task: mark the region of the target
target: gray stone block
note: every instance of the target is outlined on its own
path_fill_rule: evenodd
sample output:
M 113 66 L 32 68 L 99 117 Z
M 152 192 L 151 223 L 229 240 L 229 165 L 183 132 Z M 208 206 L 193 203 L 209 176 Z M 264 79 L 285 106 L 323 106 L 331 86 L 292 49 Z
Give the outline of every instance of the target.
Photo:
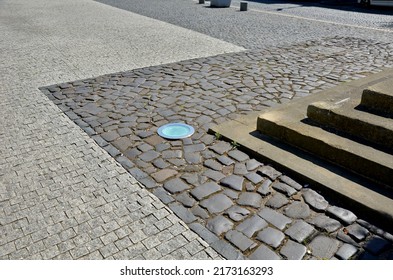
M 268 179 L 267 178 L 257 190 L 257 192 L 264 196 L 265 196 L 271 193 L 271 191 L 270 187 L 272 183 L 272 181 Z
M 164 183 L 163 187 L 172 194 L 181 192 L 190 188 L 191 187 L 179 178 L 174 178 L 176 179 L 172 179 Z
M 314 230 L 312 226 L 305 222 L 301 220 L 300 220 L 296 222 L 284 232 L 284 233 L 291 237 L 290 238 L 300 243 L 301 243 L 306 239 L 313 234 Z
M 245 208 L 240 207 L 236 205 L 228 209 L 226 212 L 231 219 L 237 222 L 245 219 L 250 213 L 250 211 Z
M 343 244 L 338 251 L 337 251 L 335 256 L 339 258 L 340 259 L 347 260 L 357 253 L 359 249 L 354 246 L 349 244 Z
M 206 225 L 206 228 L 217 235 L 218 236 L 222 235 L 221 234 L 226 232 L 232 229 L 233 225 L 234 225 L 233 222 L 226 218 L 220 215 L 221 216 L 217 216 L 214 218 L 209 220 Z
M 326 231 L 329 233 L 336 231 L 337 229 L 341 227 L 341 223 L 336 220 L 333 219 L 322 214 L 322 215 L 317 216 L 310 220 L 309 223 L 310 223 L 316 226 L 316 227 Z
M 193 213 L 182 205 L 176 202 L 175 202 L 168 205 L 171 210 L 182 220 L 186 223 L 191 223 L 195 221 L 197 219 Z
M 301 260 L 304 256 L 306 254 L 307 248 L 303 245 L 295 242 L 291 240 L 288 240 L 282 248 L 281 247 L 280 254 L 284 256 L 289 260 Z
M 254 215 L 244 221 L 236 227 L 236 230 L 240 231 L 250 238 L 257 232 L 263 229 L 268 226 L 268 223 L 263 219 L 257 215 Z
M 356 223 L 353 224 L 346 227 L 347 230 L 349 235 L 357 241 L 359 242 L 363 240 L 368 236 L 369 232 L 366 228 L 363 227 Z
M 281 208 L 283 206 L 289 203 L 289 201 L 285 196 L 280 193 L 276 193 L 267 201 L 265 205 L 275 209 Z
M 286 227 L 286 225 L 292 222 L 292 220 L 280 213 L 271 209 L 266 207 L 258 213 L 258 215 L 279 229 L 282 230 Z
M 257 244 L 240 232 L 235 230 L 230 230 L 225 234 L 225 238 L 232 243 L 235 247 L 239 248 L 243 252 L 249 249 L 251 249 L 255 247 L 256 245 Z
M 291 203 L 289 206 L 284 209 L 284 214 L 289 217 L 291 218 L 298 219 L 303 219 L 308 217 L 311 213 L 310 214 L 310 209 L 308 205 L 302 202 L 294 201 L 296 202 Z
M 266 246 L 265 245 L 261 245 L 248 257 L 252 260 L 280 260 L 281 258 L 273 251 Z
M 338 219 L 346 225 L 347 225 L 351 224 L 357 220 L 357 216 L 352 213 L 351 211 L 335 206 L 331 206 L 327 208 L 326 213 Z
M 231 175 L 229 176 L 224 178 L 220 181 L 221 185 L 231 188 L 238 191 L 241 191 L 243 187 L 244 178 L 236 175 Z
M 248 180 L 254 184 L 257 184 L 263 181 L 263 177 L 254 172 L 250 173 L 249 173 L 244 176 L 248 179 Z
M 270 179 L 274 181 L 275 180 L 282 174 L 273 168 L 274 167 L 268 166 L 267 165 L 262 167 L 258 170 L 259 175 L 260 174 L 265 175 L 269 177 Z
M 317 257 L 319 259 L 329 259 L 334 256 L 338 249 L 340 244 L 340 242 L 327 236 L 319 235 L 313 239 L 309 245 L 309 247 L 313 256 Z
M 293 188 L 286 184 L 279 182 L 275 182 L 272 184 L 272 188 L 274 188 L 276 190 L 285 194 L 289 197 L 295 194 L 297 191 Z
M 298 191 L 302 189 L 303 188 L 302 185 L 301 185 L 289 177 L 285 175 L 281 175 L 279 179 L 284 183 L 297 190 Z
M 238 150 L 232 150 L 228 152 L 228 155 L 232 158 L 240 162 L 244 161 L 249 159 L 249 156 L 243 152 L 242 152 Z
M 261 207 L 262 201 L 262 197 L 257 193 L 244 192 L 242 193 L 241 193 L 237 202 L 240 205 L 246 206 L 250 206 L 257 209 Z
M 196 199 L 201 200 L 206 197 L 207 197 L 212 194 L 221 190 L 221 187 L 217 184 L 214 182 L 208 182 L 195 188 L 190 192 L 192 196 L 194 196 Z
M 257 234 L 257 239 L 274 248 L 280 247 L 281 243 L 285 237 L 285 235 L 280 231 L 271 227 L 267 227 Z
M 318 211 L 324 211 L 328 206 L 328 202 L 324 199 L 325 198 L 316 192 L 310 189 L 303 189 L 302 194 L 304 199 L 306 203 L 312 207 L 314 209 Z
M 202 201 L 201 201 L 200 205 L 208 210 L 211 214 L 218 213 L 224 211 L 232 206 L 233 206 L 233 202 L 226 195 L 222 194 L 216 194 Z

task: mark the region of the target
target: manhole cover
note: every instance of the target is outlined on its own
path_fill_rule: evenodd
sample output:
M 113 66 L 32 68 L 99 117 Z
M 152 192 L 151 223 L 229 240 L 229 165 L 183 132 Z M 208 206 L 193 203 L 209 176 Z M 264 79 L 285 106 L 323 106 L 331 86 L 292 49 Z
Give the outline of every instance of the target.
M 181 123 L 171 123 L 162 126 L 158 128 L 157 133 L 162 137 L 168 139 L 181 139 L 189 137 L 195 132 L 194 128 L 188 125 Z

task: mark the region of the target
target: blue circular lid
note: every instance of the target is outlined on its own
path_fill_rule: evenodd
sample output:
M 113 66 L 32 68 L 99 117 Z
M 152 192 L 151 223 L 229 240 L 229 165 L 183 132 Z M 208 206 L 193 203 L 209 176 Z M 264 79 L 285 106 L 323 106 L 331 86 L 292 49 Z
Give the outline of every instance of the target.
M 179 139 L 186 138 L 190 136 L 195 132 L 194 128 L 188 125 L 181 123 L 169 123 L 158 128 L 157 132 L 161 137 L 169 139 Z

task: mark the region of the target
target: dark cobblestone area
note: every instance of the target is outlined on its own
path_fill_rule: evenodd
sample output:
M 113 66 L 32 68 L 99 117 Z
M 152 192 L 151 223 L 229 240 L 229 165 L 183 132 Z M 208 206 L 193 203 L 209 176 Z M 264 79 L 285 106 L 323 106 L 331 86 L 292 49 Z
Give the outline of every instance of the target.
M 375 258 L 392 259 L 392 235 L 357 217 L 355 213 L 334 205 L 309 187 L 305 187 L 272 167 L 250 157 L 237 148 L 237 144 L 222 141 L 219 135 L 208 135 L 208 128 L 243 114 L 314 93 L 346 81 L 356 79 L 385 67 L 392 67 L 393 45 L 351 38 L 333 38 L 328 40 L 314 41 L 278 49 L 264 49 L 197 59 L 102 76 L 96 78 L 50 86 L 41 90 L 76 123 L 140 182 L 172 209 L 175 213 L 216 250 L 228 259 L 335 259 L 371 259 Z M 192 137 L 175 141 L 166 140 L 156 135 L 157 128 L 166 123 L 180 121 L 194 126 L 196 131 Z M 157 227 L 165 229 L 164 224 Z

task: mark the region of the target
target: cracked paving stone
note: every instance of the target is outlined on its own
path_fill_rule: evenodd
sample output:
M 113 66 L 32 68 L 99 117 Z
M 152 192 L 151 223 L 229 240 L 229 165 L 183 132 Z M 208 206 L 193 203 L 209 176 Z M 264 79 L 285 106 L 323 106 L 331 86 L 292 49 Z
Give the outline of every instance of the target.
M 390 247 L 391 247 L 391 243 L 385 239 L 382 238 L 378 236 L 374 236 L 366 242 L 363 247 L 363 248 L 369 252 L 374 255 L 379 255 Z
M 268 176 L 271 180 L 275 180 L 282 174 L 273 168 L 273 167 L 267 165 L 265 166 L 264 166 L 259 169 L 258 169 L 257 173 Z
M 326 213 L 336 218 L 342 222 L 346 225 L 347 225 L 351 224 L 357 220 L 357 216 L 352 213 L 351 211 L 335 206 L 331 206 L 327 208 Z
M 204 166 L 214 170 L 217 171 L 222 171 L 223 166 L 219 163 L 216 161 L 212 159 L 209 159 L 204 162 Z
M 291 237 L 290 238 L 300 243 L 301 243 L 310 236 L 314 233 L 314 229 L 312 226 L 305 222 L 301 220 L 299 220 L 287 229 L 284 233 Z
M 282 230 L 286 227 L 286 225 L 292 222 L 292 220 L 280 213 L 271 209 L 266 207 L 259 212 L 258 215 L 265 220 L 279 229 Z
M 191 211 L 194 215 L 199 217 L 203 219 L 208 219 L 210 216 L 208 212 L 204 209 L 198 205 L 197 205 L 191 209 Z
M 279 182 L 275 182 L 272 184 L 272 188 L 274 188 L 276 190 L 285 194 L 289 197 L 295 194 L 297 191 L 293 188 L 286 184 Z
M 223 155 L 222 155 L 218 157 L 217 160 L 224 165 L 227 166 L 231 165 L 235 163 L 235 161 L 234 161 L 228 157 Z
M 289 203 L 289 201 L 285 196 L 280 193 L 275 193 L 266 203 L 265 205 L 275 209 L 281 208 L 283 206 Z
M 344 242 L 352 245 L 356 247 L 360 247 L 360 245 L 353 239 L 347 234 L 346 228 L 341 228 L 343 229 L 338 230 L 336 235 L 335 238 Z
M 257 215 L 251 216 L 253 217 L 248 218 L 236 227 L 236 229 L 244 234 L 248 237 L 250 238 L 257 232 L 267 227 L 268 223 L 263 219 Z
M 280 231 L 271 227 L 267 227 L 257 234 L 257 239 L 274 248 L 278 248 L 285 237 L 285 235 Z
M 206 227 L 208 229 L 212 232 L 219 236 L 223 233 L 224 233 L 232 229 L 233 225 L 233 222 L 226 218 L 220 215 L 221 216 L 216 216 L 215 218 L 211 219 L 207 222 Z
M 228 209 L 226 212 L 231 219 L 237 222 L 245 219 L 250 213 L 247 209 L 240 207 L 236 205 Z
M 178 174 L 178 172 L 174 170 L 170 169 L 163 169 L 155 173 L 151 174 L 151 175 L 155 181 L 159 182 L 159 183 L 163 182 L 168 179 Z
M 304 245 L 297 243 L 291 240 L 288 240 L 285 245 L 281 248 L 280 253 L 281 254 L 287 258 L 289 260 L 302 260 L 302 259 L 306 253 L 307 249 Z
M 310 189 L 303 189 L 302 194 L 303 197 L 305 202 L 313 208 L 314 210 L 319 211 L 323 211 L 327 208 L 329 204 L 328 203 L 324 198 L 324 197 L 319 194 L 315 191 Z
M 208 179 L 204 176 L 199 174 L 193 173 L 185 173 L 183 174 L 182 174 L 181 178 L 185 180 L 186 182 L 195 186 L 198 186 L 205 183 L 207 180 Z
M 280 260 L 281 258 L 273 251 L 266 246 L 265 245 L 261 245 L 248 257 L 252 260 Z
M 368 236 L 369 232 L 367 229 L 363 227 L 356 223 L 353 224 L 348 226 L 347 225 L 346 229 L 349 235 L 357 241 L 359 242 L 363 240 Z
M 261 165 L 262 167 L 262 163 L 261 163 L 258 161 L 254 159 L 251 159 L 246 162 L 246 167 L 248 171 L 251 171 L 256 169 L 260 167 Z
M 263 177 L 254 172 L 250 173 L 249 173 L 244 176 L 248 179 L 248 180 L 254 184 L 257 184 L 263 181 Z
M 223 178 L 220 182 L 222 186 L 228 187 L 235 190 L 240 191 L 244 188 L 243 187 L 244 178 L 236 175 L 230 175 L 230 176 Z
M 226 195 L 232 199 L 234 199 L 234 200 L 238 199 L 239 195 L 239 192 L 237 192 L 233 190 L 226 188 L 225 188 L 223 192 Z
M 185 192 L 176 196 L 176 200 L 182 203 L 185 207 L 190 208 L 194 206 L 196 202 L 196 200 L 191 197 L 186 193 Z
M 338 249 L 340 244 L 340 242 L 336 240 L 326 236 L 322 235 L 317 235 L 311 242 L 308 247 L 310 248 L 312 255 L 318 258 L 319 259 L 329 259 L 334 256 Z
M 214 182 L 208 182 L 206 183 L 201 185 L 195 188 L 190 192 L 192 196 L 196 198 L 197 200 L 201 200 L 210 195 L 221 190 L 221 187 L 217 184 Z
M 358 252 L 358 248 L 350 244 L 343 244 L 336 253 L 335 256 L 340 259 L 344 260 L 348 260 L 349 259 L 353 256 Z
M 201 201 L 200 205 L 208 210 L 212 214 L 221 212 L 226 210 L 232 206 L 233 206 L 233 202 L 226 195 L 222 194 L 216 194 L 202 201 Z
M 228 152 L 228 155 L 232 158 L 240 162 L 241 162 L 245 161 L 249 159 L 249 156 L 245 153 L 238 150 L 232 150 Z
M 240 249 L 243 252 L 249 249 L 253 249 L 257 244 L 251 240 L 243 234 L 242 233 L 235 230 L 230 230 L 225 234 L 225 238 L 236 247 Z
M 341 223 L 340 222 L 325 215 L 320 215 L 315 217 L 311 220 L 308 222 L 310 223 L 317 227 L 317 228 L 322 229 L 330 233 L 335 231 L 341 227 Z
M 270 194 L 271 192 L 270 187 L 272 183 L 272 181 L 268 179 L 267 178 L 257 190 L 257 192 L 264 196 L 266 196 Z
M 285 175 L 281 175 L 279 179 L 284 183 L 297 190 L 298 191 L 302 189 L 303 188 L 302 185 L 301 185 L 289 177 Z
M 292 203 L 289 206 L 284 209 L 284 214 L 289 217 L 291 218 L 298 219 L 302 219 L 307 218 L 311 214 L 309 206 L 302 202 L 296 201 Z
M 259 194 L 255 193 L 245 192 L 243 193 L 241 193 L 239 198 L 237 202 L 240 205 L 246 206 L 250 206 L 257 209 L 261 206 L 262 202 L 262 198 Z
M 226 153 L 230 150 L 232 149 L 232 147 L 229 143 L 222 141 L 219 142 L 209 147 L 209 149 L 210 149 L 219 154 L 222 155 Z
M 175 193 L 179 193 L 190 188 L 190 186 L 188 185 L 180 179 L 178 178 L 174 178 L 176 179 L 172 179 L 164 183 L 163 187 L 168 191 L 173 194 Z

